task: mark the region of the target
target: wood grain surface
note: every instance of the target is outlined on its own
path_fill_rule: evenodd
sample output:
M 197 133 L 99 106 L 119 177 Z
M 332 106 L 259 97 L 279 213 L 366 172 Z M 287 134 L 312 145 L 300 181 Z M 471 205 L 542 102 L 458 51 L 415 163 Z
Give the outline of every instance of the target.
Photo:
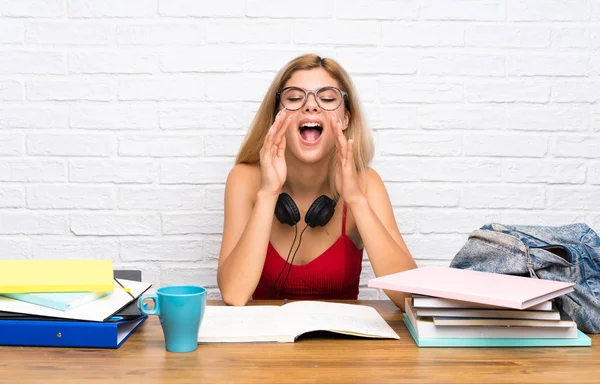
M 117 350 L 68 348 L 0 347 L 0 383 L 102 383 L 125 382 L 149 384 L 154 383 L 283 383 L 309 382 L 314 383 L 470 383 L 600 383 L 600 336 L 591 335 L 594 347 L 500 348 L 417 348 L 401 320 L 403 314 L 389 301 L 357 301 L 352 303 L 374 306 L 400 336 L 401 340 L 376 340 L 318 333 L 303 336 L 295 343 L 201 344 L 195 352 L 182 354 L 165 351 L 162 331 L 157 316 L 152 316 Z M 282 304 L 277 302 L 255 302 L 252 304 Z M 223 305 L 217 301 L 209 301 L 208 305 Z

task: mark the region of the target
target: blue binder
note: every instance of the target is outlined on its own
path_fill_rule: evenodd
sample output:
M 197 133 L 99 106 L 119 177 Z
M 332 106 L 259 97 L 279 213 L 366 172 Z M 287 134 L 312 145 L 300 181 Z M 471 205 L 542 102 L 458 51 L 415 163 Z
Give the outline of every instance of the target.
M 65 347 L 88 348 L 104 348 L 115 349 L 120 347 L 124 341 L 128 339 L 135 329 L 146 320 L 148 316 L 144 315 L 132 318 L 115 321 L 94 322 L 69 320 L 20 320 L 6 319 L 0 320 L 0 345 L 9 346 Z

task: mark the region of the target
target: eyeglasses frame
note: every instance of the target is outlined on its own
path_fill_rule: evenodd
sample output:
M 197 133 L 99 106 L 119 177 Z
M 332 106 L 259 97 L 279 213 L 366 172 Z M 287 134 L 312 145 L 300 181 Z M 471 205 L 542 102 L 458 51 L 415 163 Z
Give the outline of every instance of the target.
M 290 86 L 283 89 L 276 94 L 278 103 L 279 103 L 286 109 L 291 111 L 295 111 L 299 110 L 304 107 L 304 106 L 308 100 L 309 95 L 312 93 L 318 106 L 322 109 L 326 111 L 334 111 L 338 109 L 344 102 L 344 97 L 348 97 L 348 93 L 336 87 L 332 86 L 327 86 L 319 88 L 315 90 L 308 90 L 300 87 L 294 86 Z M 342 100 L 339 105 L 335 108 L 330 110 L 331 109 L 326 109 L 322 107 L 316 94 L 324 89 L 333 89 L 339 91 L 342 96 Z M 305 96 L 304 101 L 302 105 L 296 109 L 290 109 L 284 106 L 281 98 L 281 94 L 289 89 L 297 89 L 301 90 L 305 92 Z

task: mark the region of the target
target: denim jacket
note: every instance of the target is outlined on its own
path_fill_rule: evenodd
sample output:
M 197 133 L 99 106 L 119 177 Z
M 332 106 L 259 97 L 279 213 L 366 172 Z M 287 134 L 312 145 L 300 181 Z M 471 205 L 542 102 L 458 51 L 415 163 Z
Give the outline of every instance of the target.
M 556 304 L 564 310 L 577 324 L 580 330 L 587 333 L 600 333 L 600 236 L 584 223 L 552 227 L 548 226 L 516 226 L 493 223 L 487 224 L 471 233 L 468 240 L 451 261 L 449 267 L 523 276 L 575 283 L 574 291 L 555 299 Z

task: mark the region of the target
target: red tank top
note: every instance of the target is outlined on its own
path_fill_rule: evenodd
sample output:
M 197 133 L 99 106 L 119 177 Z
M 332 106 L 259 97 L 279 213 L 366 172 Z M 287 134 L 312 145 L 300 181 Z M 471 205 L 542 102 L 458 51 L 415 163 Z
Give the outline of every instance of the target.
M 358 248 L 346 234 L 346 219 L 347 207 L 343 204 L 342 234 L 328 249 L 315 259 L 305 265 L 295 265 L 287 263 L 269 241 L 265 262 L 261 276 L 252 298 L 256 300 L 274 299 L 277 294 L 277 299 L 302 300 L 356 300 L 358 296 L 363 250 Z M 285 266 L 278 281 L 277 277 Z M 289 271 L 289 275 L 283 286 L 285 278 Z M 277 287 L 273 286 L 277 279 Z

